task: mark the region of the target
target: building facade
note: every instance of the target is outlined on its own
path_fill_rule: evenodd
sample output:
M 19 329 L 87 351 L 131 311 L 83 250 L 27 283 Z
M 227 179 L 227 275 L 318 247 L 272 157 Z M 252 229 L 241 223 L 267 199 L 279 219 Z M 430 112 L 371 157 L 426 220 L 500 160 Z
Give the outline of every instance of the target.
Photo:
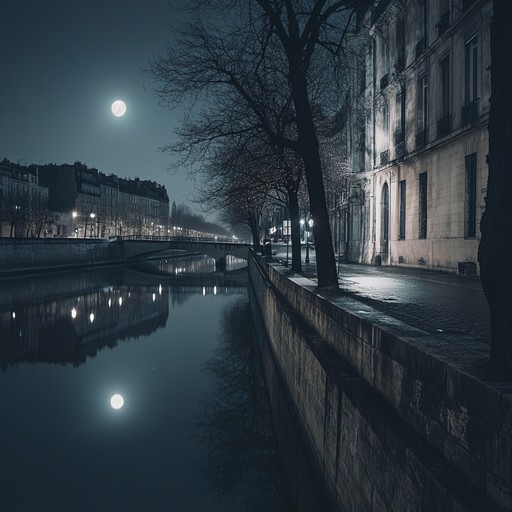
M 493 3 L 489 0 L 380 0 L 367 15 L 368 32 L 359 39 L 365 47 L 364 56 L 366 74 L 359 90 L 360 102 L 366 106 L 358 111 L 360 125 L 364 125 L 364 166 L 353 165 L 350 197 L 345 203 L 343 220 L 347 244 L 345 256 L 348 261 L 417 267 L 464 273 L 478 273 L 477 254 L 480 235 L 479 224 L 485 205 L 487 177 L 488 123 L 490 92 L 490 25 Z M 359 162 L 362 153 L 355 151 Z
M 0 164 L 0 236 L 102 237 L 134 235 L 139 236 L 158 235 L 162 236 L 170 234 L 169 217 L 169 200 L 165 186 L 146 180 L 120 178 L 113 174 L 108 175 L 80 163 L 55 165 L 23 166 L 14 164 L 5 159 Z
M 54 214 L 49 209 L 48 199 L 49 195 L 48 187 L 41 183 L 40 184 L 38 166 L 25 166 L 13 163 L 5 159 L 0 162 L 0 236 L 13 236 L 24 237 L 47 236 L 51 231 Z

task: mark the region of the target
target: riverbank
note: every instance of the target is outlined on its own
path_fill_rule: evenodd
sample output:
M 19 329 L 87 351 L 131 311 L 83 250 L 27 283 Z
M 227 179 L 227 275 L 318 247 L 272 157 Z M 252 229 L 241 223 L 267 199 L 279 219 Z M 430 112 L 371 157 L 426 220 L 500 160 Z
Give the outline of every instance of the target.
M 328 296 L 317 292 L 315 282 L 291 272 L 277 261 L 255 256 L 250 261 L 251 281 L 276 359 L 287 384 L 307 440 L 311 447 L 318 473 L 341 510 L 393 511 L 430 510 L 508 510 L 512 509 L 511 486 L 512 418 L 512 383 L 495 382 L 485 366 L 485 354 L 453 349 L 449 341 L 390 317 L 366 304 L 340 293 Z

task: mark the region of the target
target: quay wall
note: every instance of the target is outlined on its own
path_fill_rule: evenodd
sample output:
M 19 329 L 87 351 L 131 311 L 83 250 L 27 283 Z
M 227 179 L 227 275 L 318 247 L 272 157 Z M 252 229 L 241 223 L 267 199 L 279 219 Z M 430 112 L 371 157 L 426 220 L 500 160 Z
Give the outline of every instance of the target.
M 64 238 L 44 239 L 10 238 L 0 238 L 0 275 L 32 271 L 41 271 L 55 269 L 73 268 L 117 262 L 121 260 L 120 245 L 101 239 L 70 239 Z
M 312 281 L 295 275 L 278 263 L 252 253 L 249 264 L 250 279 L 255 305 L 264 322 L 275 359 L 286 384 L 318 475 L 338 511 L 487 511 L 512 510 L 512 384 L 485 380 L 485 370 L 477 371 L 484 363 L 458 354 L 427 333 L 399 322 L 339 293 L 320 294 Z

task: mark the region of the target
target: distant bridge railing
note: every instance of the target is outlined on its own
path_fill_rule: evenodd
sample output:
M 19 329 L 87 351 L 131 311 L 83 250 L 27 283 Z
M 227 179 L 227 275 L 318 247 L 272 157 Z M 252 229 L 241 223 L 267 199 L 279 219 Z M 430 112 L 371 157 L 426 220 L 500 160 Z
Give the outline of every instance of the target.
M 109 240 L 133 240 L 156 241 L 174 241 L 197 242 L 210 242 L 233 243 L 238 243 L 247 244 L 247 242 L 241 241 L 237 237 L 205 236 L 191 236 L 169 235 L 121 235 L 117 236 L 113 236 L 109 237 Z
M 118 246 L 120 259 L 125 261 L 129 260 L 142 259 L 153 256 L 165 250 L 178 250 L 204 254 L 214 258 L 218 267 L 223 268 L 226 264 L 226 257 L 233 256 L 243 259 L 248 260 L 250 246 L 252 245 L 227 238 L 223 240 L 218 238 L 200 237 L 166 236 L 145 236 L 129 235 L 131 236 L 110 237 L 109 242 L 114 246 Z

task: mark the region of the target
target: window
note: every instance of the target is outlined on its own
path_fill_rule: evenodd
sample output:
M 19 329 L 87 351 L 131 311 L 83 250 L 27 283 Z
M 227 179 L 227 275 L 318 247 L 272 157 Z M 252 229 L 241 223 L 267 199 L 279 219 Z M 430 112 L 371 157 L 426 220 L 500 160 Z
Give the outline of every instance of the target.
M 399 215 L 399 239 L 404 241 L 405 237 L 406 213 L 406 180 L 399 181 L 400 206 Z
M 396 44 L 397 60 L 395 64 L 396 68 L 399 72 L 403 70 L 405 66 L 405 20 L 401 19 L 397 21 L 396 28 Z
M 406 124 L 406 92 L 405 85 L 403 85 L 401 91 L 398 92 L 396 96 L 396 120 L 395 143 L 395 158 L 403 158 L 406 154 L 406 135 L 405 130 Z
M 451 107 L 450 102 L 450 67 L 449 56 L 447 56 L 440 61 L 441 101 L 441 117 L 449 116 Z
M 419 175 L 419 239 L 427 239 L 427 174 L 428 173 L 424 172 Z
M 380 58 L 381 68 L 380 89 L 385 88 L 389 82 L 389 78 L 388 74 L 389 70 L 388 59 L 388 46 L 387 42 L 386 35 L 383 35 L 380 40 Z
M 398 92 L 396 96 L 396 126 L 397 138 L 396 143 L 400 142 L 405 139 L 405 125 L 406 103 L 406 97 L 405 86 Z
M 476 34 L 466 41 L 465 50 L 465 104 L 461 110 L 461 122 L 462 126 L 470 125 L 477 120 L 479 107 L 478 102 L 478 85 L 479 77 L 478 54 L 478 35 Z
M 373 41 L 372 62 L 373 77 L 374 83 L 374 89 L 376 88 L 377 80 L 377 44 L 375 40 Z
M 437 121 L 437 138 L 442 137 L 451 132 L 451 88 L 450 65 L 449 55 L 441 59 L 439 66 L 440 86 L 440 116 Z
M 476 213 L 477 209 L 476 200 L 476 153 L 468 155 L 465 159 L 466 175 L 466 188 L 465 221 L 465 238 L 472 238 L 476 237 Z
M 450 24 L 450 0 L 439 0 L 439 20 L 437 24 L 438 37 L 441 37 L 445 33 L 448 28 Z
M 416 47 L 416 56 L 419 56 L 425 49 L 427 45 L 428 39 L 428 11 L 429 9 L 428 0 L 419 0 L 419 9 L 418 32 L 418 41 Z
M 466 41 L 465 50 L 465 99 L 466 103 L 470 103 L 478 98 L 478 34 L 475 34 Z
M 425 145 L 427 141 L 428 113 L 428 81 L 427 76 L 422 76 L 418 82 L 417 114 L 417 118 L 418 122 L 416 138 L 416 147 L 420 147 Z
M 382 114 L 382 125 L 384 134 L 387 135 L 389 134 L 389 106 L 387 102 L 383 105 Z

